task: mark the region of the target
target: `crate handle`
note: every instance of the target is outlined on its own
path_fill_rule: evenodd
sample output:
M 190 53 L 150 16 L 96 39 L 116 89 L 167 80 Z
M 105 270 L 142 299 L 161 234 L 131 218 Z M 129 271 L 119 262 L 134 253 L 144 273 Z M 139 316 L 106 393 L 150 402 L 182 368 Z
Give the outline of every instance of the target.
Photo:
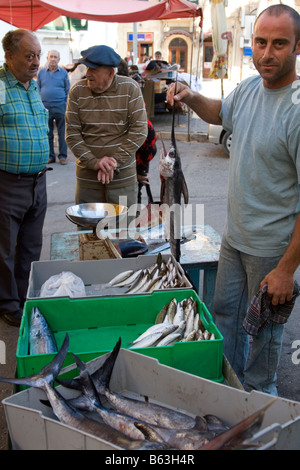
M 207 329 L 210 324 L 213 323 L 213 318 L 211 314 L 208 310 L 205 304 L 202 301 L 202 309 L 201 316 L 203 317 L 202 320 L 203 322 L 203 319 L 206 324 L 206 326 L 204 323 L 205 328 Z

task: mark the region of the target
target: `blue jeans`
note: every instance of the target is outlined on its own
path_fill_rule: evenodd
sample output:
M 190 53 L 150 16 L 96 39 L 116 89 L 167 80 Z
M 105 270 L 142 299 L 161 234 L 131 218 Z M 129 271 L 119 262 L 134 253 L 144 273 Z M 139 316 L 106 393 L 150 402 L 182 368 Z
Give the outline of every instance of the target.
M 220 255 L 214 301 L 214 315 L 216 324 L 224 338 L 224 353 L 236 374 L 247 391 L 256 390 L 277 396 L 276 382 L 277 378 L 276 372 L 279 363 L 284 326 L 271 322 L 257 337 L 250 337 L 244 330 L 242 324 L 250 303 L 258 291 L 261 281 L 270 271 L 276 267 L 281 257 L 257 257 L 243 253 L 231 247 L 223 237 Z

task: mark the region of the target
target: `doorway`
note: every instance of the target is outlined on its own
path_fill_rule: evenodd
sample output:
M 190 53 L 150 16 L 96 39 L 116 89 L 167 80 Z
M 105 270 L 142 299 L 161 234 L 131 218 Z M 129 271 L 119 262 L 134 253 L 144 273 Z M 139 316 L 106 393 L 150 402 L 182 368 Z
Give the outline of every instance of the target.
M 213 52 L 214 54 L 212 38 L 208 38 L 210 39 L 208 41 L 204 40 L 203 45 L 203 78 L 208 78 L 210 73 L 213 59 Z
M 175 38 L 170 42 L 169 47 L 169 63 L 172 65 L 177 64 L 180 66 L 179 71 L 182 72 L 187 72 L 187 58 L 188 46 L 185 40 L 181 38 Z

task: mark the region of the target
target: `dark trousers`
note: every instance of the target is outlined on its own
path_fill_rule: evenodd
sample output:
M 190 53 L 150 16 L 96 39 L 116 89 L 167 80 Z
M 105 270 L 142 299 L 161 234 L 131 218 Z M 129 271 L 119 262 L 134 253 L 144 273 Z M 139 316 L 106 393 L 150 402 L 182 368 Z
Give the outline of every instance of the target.
M 59 151 L 58 158 L 67 158 L 67 145 L 65 139 L 65 113 L 60 113 L 49 108 L 49 132 L 48 136 L 50 149 L 50 153 L 49 158 L 55 160 L 54 145 L 54 120 L 57 128 L 58 136 L 58 141 Z
M 29 276 L 32 262 L 39 260 L 42 246 L 42 232 L 47 205 L 46 180 L 45 174 L 39 178 L 24 176 L 24 177 L 0 171 L 0 315 L 6 313 L 13 313 L 23 306 L 27 293 Z

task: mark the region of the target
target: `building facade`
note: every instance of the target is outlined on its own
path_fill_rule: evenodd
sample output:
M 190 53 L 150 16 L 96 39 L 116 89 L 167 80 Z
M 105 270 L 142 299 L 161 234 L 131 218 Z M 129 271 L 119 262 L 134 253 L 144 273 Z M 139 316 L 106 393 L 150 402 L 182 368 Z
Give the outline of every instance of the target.
M 199 18 L 194 19 L 180 19 L 164 21 L 152 21 L 137 23 L 137 58 L 139 64 L 149 57 L 154 58 L 155 51 L 160 50 L 164 60 L 168 61 L 171 65 L 178 64 L 181 72 L 186 72 L 201 78 L 209 78 L 214 50 L 211 15 L 211 0 L 196 0 L 203 11 L 203 23 L 200 29 Z M 233 81 L 238 82 L 251 74 L 256 73 L 252 61 L 251 38 L 254 22 L 258 14 L 265 8 L 273 4 L 277 4 L 281 0 L 224 0 L 228 32 L 228 78 Z M 122 58 L 130 58 L 134 59 L 133 24 L 118 24 L 117 49 Z M 284 2 L 300 12 L 300 0 L 285 0 Z
M 153 58 L 156 51 L 161 51 L 163 59 L 172 64 L 178 64 L 180 71 L 189 73 L 201 79 L 209 78 L 214 51 L 211 14 L 211 0 L 192 0 L 202 8 L 203 16 L 202 29 L 200 25 L 200 18 L 147 21 L 139 23 L 103 23 L 59 17 L 56 21 L 36 31 L 42 46 L 43 57 L 40 65 L 44 65 L 49 50 L 56 49 L 60 51 L 62 65 L 73 64 L 80 56 L 80 51 L 96 44 L 105 44 L 114 48 L 123 58 L 132 59 L 133 63 L 142 63 L 148 58 Z M 223 0 L 226 14 L 228 44 L 227 48 L 228 64 L 228 78 L 237 83 L 246 77 L 256 72 L 252 63 L 251 36 L 253 29 L 253 25 L 258 13 L 268 6 L 280 2 L 280 0 Z M 1 38 L 9 29 L 16 29 L 8 24 L 0 21 L 0 30 Z M 300 0 L 284 0 L 284 3 L 290 5 L 300 12 Z M 0 64 L 4 63 L 4 55 L 1 49 L 0 54 Z M 149 2 L 158 0 L 148 0 Z

